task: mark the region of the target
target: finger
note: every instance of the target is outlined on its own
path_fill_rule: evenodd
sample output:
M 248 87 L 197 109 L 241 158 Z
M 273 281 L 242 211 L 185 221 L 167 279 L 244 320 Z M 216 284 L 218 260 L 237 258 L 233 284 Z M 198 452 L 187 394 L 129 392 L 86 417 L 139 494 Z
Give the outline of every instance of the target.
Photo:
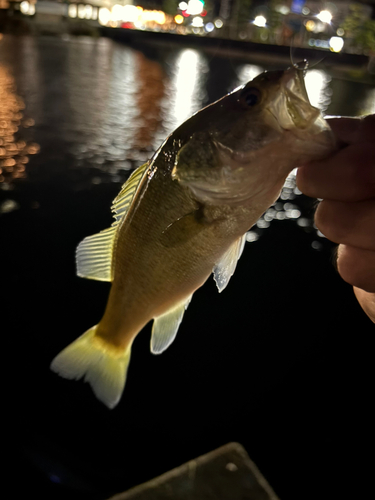
M 359 288 L 355 287 L 353 289 L 357 299 L 359 303 L 364 311 L 373 322 L 375 323 L 375 294 L 373 293 L 369 293 Z
M 370 250 L 366 250 L 347 245 L 339 245 L 338 250 L 337 264 L 338 272 L 344 280 L 354 286 L 371 293 L 375 293 L 375 252 Z
M 375 199 L 366 201 L 347 203 L 328 200 L 323 200 L 318 207 L 315 216 L 315 222 L 320 231 L 329 239 L 334 242 L 353 246 L 367 250 L 375 251 Z
M 297 186 L 304 194 L 313 197 L 342 201 L 359 201 L 375 197 L 375 141 L 367 143 L 359 143 L 348 146 L 340 150 L 328 159 L 312 162 L 305 166 L 299 168 L 297 174 Z
M 335 118 L 327 118 L 327 121 L 331 128 L 338 143 L 351 144 L 355 142 L 358 136 L 358 131 L 361 125 L 361 121 L 360 118 L 333 117 Z
M 360 118 L 354 118 L 340 117 L 328 118 L 327 120 L 335 136 L 338 143 L 351 144 L 359 142 L 373 142 L 375 133 L 375 115 L 370 115 Z

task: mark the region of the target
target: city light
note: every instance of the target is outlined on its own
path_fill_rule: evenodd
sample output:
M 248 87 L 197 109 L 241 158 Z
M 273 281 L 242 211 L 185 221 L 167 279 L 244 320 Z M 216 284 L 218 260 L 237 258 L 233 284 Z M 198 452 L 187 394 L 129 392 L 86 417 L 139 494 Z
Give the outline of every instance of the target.
M 202 12 L 204 7 L 204 3 L 199 0 L 189 0 L 186 11 L 188 15 L 198 15 Z
M 98 8 L 91 5 L 75 4 L 68 4 L 68 16 L 71 18 L 75 18 L 79 17 L 81 19 L 85 19 L 98 20 Z M 100 24 L 102 24 L 100 21 L 99 19 Z M 106 15 L 108 16 L 108 12 Z
M 104 26 L 106 26 L 109 22 L 111 18 L 111 14 L 110 10 L 104 7 L 103 7 L 99 9 L 98 18 L 99 23 Z
M 313 46 L 321 48 L 328 49 L 330 48 L 329 43 L 329 41 L 322 39 L 315 39 L 311 38 L 310 40 L 309 38 L 308 45 L 312 47 L 314 47 Z
M 290 12 L 290 8 L 289 7 L 284 5 L 279 4 L 275 6 L 275 11 L 281 13 L 282 15 L 286 15 Z
M 316 16 L 321 22 L 328 23 L 328 24 L 331 22 L 332 18 L 332 14 L 327 10 L 323 10 Z
M 94 10 L 92 6 L 90 5 L 85 5 L 85 16 L 83 16 L 87 19 L 92 19 L 93 17 L 93 12 Z
M 28 14 L 29 6 L 29 2 L 25 0 L 26 1 L 21 2 L 20 5 L 20 9 L 23 14 Z
M 68 13 L 69 17 L 74 18 L 78 17 L 77 16 L 77 5 L 75 4 L 69 4 L 68 9 Z
M 78 19 L 97 20 L 100 25 L 114 28 L 127 29 L 135 29 L 163 32 L 170 31 L 180 35 L 188 33 L 199 35 L 212 32 L 216 29 L 221 29 L 224 25 L 228 28 L 233 24 L 222 12 L 220 17 L 212 18 L 213 13 L 209 5 L 208 12 L 205 8 L 205 0 L 177 0 L 174 8 L 176 12 L 172 15 L 167 14 L 160 10 L 148 10 L 129 2 L 135 0 L 123 0 L 126 5 L 122 5 L 122 0 L 115 0 L 111 7 L 99 7 L 80 2 L 64 5 L 66 17 Z M 256 42 L 280 44 L 285 37 L 284 28 L 289 26 L 289 18 L 284 22 L 282 18 L 292 12 L 298 12 L 292 9 L 294 4 L 300 5 L 298 24 L 301 36 L 296 44 L 301 47 L 314 47 L 331 50 L 333 52 L 350 51 L 355 45 L 354 41 L 346 42 L 344 47 L 344 38 L 348 35 L 340 25 L 345 26 L 337 12 L 337 8 L 329 2 L 324 9 L 313 11 L 303 5 L 304 0 L 293 0 L 291 8 L 285 0 L 277 0 L 273 10 L 279 14 L 277 26 L 273 16 L 271 20 L 262 6 L 258 7 L 257 13 L 246 22 L 261 28 L 268 28 L 259 30 L 242 25 L 241 31 L 228 30 L 232 32 L 225 34 L 231 38 L 246 39 Z M 32 16 L 35 12 L 35 0 L 21 0 L 18 7 L 25 16 Z M 294 18 L 295 22 L 298 17 L 294 13 Z M 333 25 L 331 30 L 326 24 Z M 218 31 L 214 31 L 216 35 L 220 36 Z
M 104 7 L 99 10 L 99 23 L 104 26 L 109 25 L 115 27 L 122 23 L 132 23 L 138 28 L 148 23 L 155 23 L 161 25 L 165 24 L 166 20 L 166 16 L 163 11 L 151 10 L 145 10 L 141 7 L 128 4 L 124 6 L 115 3 L 111 11 Z M 88 14 L 87 7 L 79 5 L 78 8 L 78 16 L 81 17 Z M 183 17 L 181 16 L 174 20 L 181 25 L 182 21 L 179 19 Z M 69 15 L 73 17 L 75 12 L 71 10 Z M 82 8 L 80 14 L 80 6 Z
M 79 4 L 78 7 L 78 16 L 80 19 L 84 19 L 86 14 L 86 12 L 85 5 L 81 4 Z
M 311 31 L 313 31 L 315 27 L 315 22 L 312 20 L 308 20 L 305 25 L 306 26 L 306 30 Z
M 163 11 L 151 10 L 144 10 L 139 12 L 140 18 L 140 19 L 143 23 L 154 22 L 161 25 L 165 23 L 166 19 L 165 14 Z
M 25 0 L 20 3 L 20 10 L 24 15 L 28 15 L 30 16 L 35 14 L 35 5 L 30 3 L 26 0 Z
M 260 15 L 256 16 L 253 22 L 253 24 L 259 27 L 265 27 L 266 25 L 267 20 L 266 19 L 263 15 Z
M 114 21 L 119 21 L 123 20 L 123 16 L 124 18 L 125 11 L 124 7 L 118 4 L 116 4 L 112 7 L 112 11 L 111 20 Z
M 344 45 L 344 41 L 343 38 L 336 36 L 334 36 L 330 38 L 329 42 L 330 50 L 337 53 L 341 51 Z
M 194 17 L 191 24 L 192 24 L 193 27 L 203 27 L 204 23 L 203 24 L 203 19 L 200 17 Z
M 140 10 L 136 6 L 128 4 L 122 7 L 123 16 L 122 19 L 123 22 L 129 22 L 133 23 L 137 21 L 139 17 L 139 14 Z

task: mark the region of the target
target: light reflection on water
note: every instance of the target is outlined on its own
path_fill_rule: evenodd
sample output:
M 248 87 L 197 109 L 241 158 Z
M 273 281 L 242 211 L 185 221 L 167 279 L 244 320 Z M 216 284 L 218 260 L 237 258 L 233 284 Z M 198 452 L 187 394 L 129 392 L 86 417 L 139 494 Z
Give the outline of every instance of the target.
M 266 69 L 262 67 L 257 65 L 249 64 L 245 64 L 241 66 L 240 67 L 237 73 L 238 79 L 238 85 L 242 85 L 247 83 L 247 82 L 252 80 L 257 76 L 264 71 Z
M 155 138 L 163 123 L 162 110 L 162 102 L 165 96 L 166 90 L 166 76 L 160 64 L 147 58 L 140 52 L 136 52 L 136 78 L 138 82 L 138 90 L 136 94 L 136 101 L 139 114 L 134 123 L 134 136 L 132 146 L 135 150 L 146 151 L 150 155 L 158 146 L 155 142 Z
M 69 107 L 71 111 L 70 128 L 66 132 L 72 143 L 70 151 L 78 162 L 77 167 L 90 163 L 94 166 L 105 171 L 110 168 L 113 174 L 117 167 L 132 168 L 127 161 L 131 159 L 133 143 L 135 139 L 136 120 L 139 115 L 136 104 L 137 92 L 139 88 L 139 83 L 136 78 L 137 60 L 135 52 L 130 50 L 119 51 L 114 49 L 109 40 L 103 38 L 95 47 L 85 43 L 74 43 L 66 42 L 68 54 L 67 75 L 67 90 L 69 98 Z M 79 133 L 79 141 L 71 136 Z
M 332 90 L 329 86 L 331 81 L 331 77 L 324 71 L 316 69 L 312 69 L 307 71 L 305 77 L 305 82 L 306 88 L 310 101 L 313 106 L 317 107 L 324 113 L 328 107 L 331 101 Z
M 315 227 L 310 205 L 306 206 L 301 201 L 300 197 L 302 194 L 296 184 L 296 175 L 297 169 L 294 169 L 287 178 L 278 199 L 262 216 L 248 233 L 246 238 L 248 242 L 253 242 L 257 241 L 267 228 L 268 229 L 273 221 L 284 221 L 286 220 L 293 221 L 305 232 L 312 233 L 313 239 L 310 246 L 315 250 L 322 250 L 325 236 Z
M 182 49 L 177 56 L 172 69 L 172 79 L 168 87 L 168 99 L 165 103 L 165 107 L 164 119 L 166 123 L 168 131 L 171 132 L 202 107 L 202 103 L 205 97 L 205 76 L 208 71 L 208 66 L 205 58 L 201 53 L 196 50 L 190 49 Z
M 79 167 L 91 165 L 102 171 L 115 175 L 118 171 L 132 169 L 147 160 L 173 130 L 201 107 L 205 95 L 204 88 L 204 76 L 208 69 L 205 58 L 198 52 L 190 49 L 181 50 L 172 64 L 170 80 L 160 62 L 149 59 L 141 52 L 115 45 L 109 39 L 101 39 L 97 51 L 88 53 L 88 48 L 85 43 L 78 51 L 74 46 L 69 49 L 69 105 L 72 115 L 73 127 L 66 132 L 73 144 L 70 150 L 76 160 L 75 165 Z M 73 138 L 74 133 L 80 135 L 80 142 Z M 100 177 L 95 176 L 95 182 L 100 182 Z M 81 59 L 86 61 L 82 68 Z M 77 67 L 81 67 L 81 71 L 77 73 Z M 89 94 L 91 100 L 87 104 Z M 116 176 L 114 181 L 120 180 Z
M 364 115 L 373 114 L 375 113 L 375 89 L 373 88 L 368 91 L 367 95 L 365 95 L 363 107 L 363 113 Z
M 98 184 L 104 181 L 120 183 L 126 179 L 129 171 L 147 160 L 173 130 L 206 103 L 209 85 L 221 88 L 222 94 L 229 90 L 228 79 L 221 80 L 220 63 L 217 73 L 213 72 L 210 57 L 200 50 L 172 47 L 160 55 L 156 50 L 151 54 L 115 43 L 108 39 L 72 38 L 66 37 L 62 39 L 18 41 L 23 64 L 19 70 L 25 95 L 35 115 L 36 128 L 41 127 L 40 134 L 48 144 L 52 133 L 57 142 L 55 155 L 63 151 L 68 155 L 67 176 L 70 169 L 89 172 L 90 183 Z M 301 194 L 295 186 L 295 172 L 289 176 L 278 201 L 258 222 L 253 231 L 259 235 L 276 220 L 304 221 L 298 225 L 305 230 L 313 229 L 311 218 L 306 217 L 300 202 Z M 38 152 L 38 145 L 33 146 L 18 139 L 4 145 L 8 133 L 3 126 L 0 150 L 2 174 L 0 180 L 24 176 L 29 153 Z M 0 68 L 0 84 L 2 95 L 0 113 L 0 122 L 9 124 L 9 129 L 24 127 L 33 123 L 22 120 L 23 101 L 15 92 L 14 81 L 3 64 Z M 332 93 L 332 78 L 328 71 L 316 68 L 307 71 L 305 81 L 311 103 L 328 113 L 330 104 L 335 97 Z M 269 67 L 233 59 L 230 63 L 232 89 L 250 80 Z M 360 108 L 365 113 L 375 112 L 375 90 L 369 88 L 356 99 L 353 114 Z M 13 52 L 14 40 L 4 37 L 0 59 Z M 345 82 L 341 79 L 336 91 L 344 88 Z M 346 92 L 351 92 L 353 88 L 346 86 Z M 249 234 L 249 241 L 257 238 Z M 45 164 L 52 161 L 44 157 Z
M 14 78 L 8 69 L 4 66 L 0 64 L 0 182 L 3 189 L 9 190 L 13 180 L 26 177 L 26 166 L 29 161 L 29 155 L 39 153 L 39 145 L 26 141 L 22 132 L 25 129 L 34 125 L 34 119 L 24 117 L 24 111 L 25 105 L 23 99 L 17 94 L 15 82 Z M 0 212 L 9 212 L 12 204 L 8 203 L 0 208 Z

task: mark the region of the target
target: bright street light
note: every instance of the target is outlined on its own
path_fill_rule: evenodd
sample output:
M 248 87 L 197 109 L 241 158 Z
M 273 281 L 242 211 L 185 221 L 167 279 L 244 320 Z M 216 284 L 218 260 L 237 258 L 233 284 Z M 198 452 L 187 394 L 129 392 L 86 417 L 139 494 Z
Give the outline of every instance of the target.
M 186 10 L 187 14 L 193 15 L 197 15 L 201 14 L 204 8 L 204 7 L 203 3 L 199 0 L 189 0 L 188 5 L 187 3 L 187 8 Z
M 344 45 L 344 41 L 343 38 L 336 36 L 334 36 L 329 39 L 330 50 L 334 52 L 340 52 L 342 49 Z
M 321 22 L 326 23 L 330 23 L 332 19 L 332 14 L 327 10 L 323 10 L 316 16 Z
M 253 22 L 253 24 L 259 27 L 265 27 L 266 25 L 267 20 L 266 19 L 263 15 L 260 15 L 256 16 Z
M 204 26 L 203 19 L 200 17 L 194 17 L 191 23 L 192 26 L 195 27 L 202 27 Z

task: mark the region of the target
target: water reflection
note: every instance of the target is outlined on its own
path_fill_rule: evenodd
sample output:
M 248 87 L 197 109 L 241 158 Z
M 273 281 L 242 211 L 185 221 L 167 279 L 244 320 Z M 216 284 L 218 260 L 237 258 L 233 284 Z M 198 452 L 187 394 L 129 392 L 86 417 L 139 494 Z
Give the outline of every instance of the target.
M 8 199 L 0 203 L 0 214 L 3 214 L 11 212 L 18 209 L 20 207 L 18 203 L 14 200 L 10 199 Z
M 62 40 L 19 42 L 22 49 L 22 84 L 39 122 L 44 124 L 41 135 L 48 145 L 50 129 L 60 141 L 56 150 L 70 152 L 74 169 L 90 170 L 89 181 L 98 185 L 106 175 L 110 182 L 123 182 L 128 174 L 122 171 L 132 169 L 147 160 L 172 131 L 207 102 L 208 87 L 214 85 L 217 93 L 223 95 L 232 81 L 232 88 L 250 81 L 263 71 L 269 68 L 235 59 L 228 61 L 223 58 L 216 67 L 203 51 L 175 48 L 160 54 L 155 50 L 151 59 L 147 54 L 113 42 L 108 39 L 72 38 L 66 37 Z M 17 135 L 20 128 L 32 125 L 33 121 L 23 119 L 23 101 L 15 92 L 14 80 L 7 69 L 9 60 L 0 67 L 1 106 L 0 111 L 0 179 L 3 183 L 10 179 L 24 176 L 28 155 L 38 151 L 39 145 L 28 143 Z M 288 178 L 277 204 L 263 216 L 254 230 L 262 232 L 275 220 L 308 220 L 311 228 L 313 219 L 305 217 L 300 201 L 300 193 L 295 185 L 295 176 L 293 172 Z M 352 89 L 342 80 L 332 82 L 328 70 L 314 69 L 307 71 L 305 82 L 311 102 L 323 111 L 335 112 L 330 99 L 337 99 L 337 95 L 345 95 L 341 89 L 352 94 Z M 357 108 L 364 114 L 375 112 L 375 90 L 369 87 L 355 99 Z M 223 75 L 223 69 L 230 66 L 231 70 Z M 208 74 L 211 66 L 217 69 Z M 331 85 L 335 85 L 333 97 Z M 30 79 L 36 83 L 31 87 Z M 298 224 L 306 230 L 306 225 Z
M 143 53 L 137 51 L 136 56 L 136 78 L 138 83 L 136 96 L 136 100 L 139 112 L 138 118 L 134 125 L 134 131 L 133 148 L 150 152 L 159 146 L 155 144 L 156 133 L 160 128 L 162 121 L 161 110 L 162 112 L 162 103 L 165 93 L 165 79 L 166 77 L 160 64 L 147 58 Z
M 240 66 L 237 72 L 238 79 L 239 85 L 243 85 L 252 80 L 261 73 L 265 70 L 265 69 L 260 66 L 251 64 L 245 64 Z
M 316 69 L 312 69 L 307 71 L 305 77 L 305 82 L 306 88 L 310 101 L 313 106 L 317 107 L 324 112 L 328 107 L 331 101 L 332 90 L 329 86 L 330 81 L 331 83 L 331 78 L 326 71 Z
M 159 130 L 163 121 L 162 116 L 162 104 L 165 93 L 165 76 L 161 64 L 146 57 L 143 53 L 122 46 L 114 45 L 108 38 L 88 43 L 80 40 L 68 41 L 68 79 L 69 105 L 72 123 L 66 132 L 66 136 L 71 144 L 70 150 L 75 160 L 75 167 L 95 168 L 97 172 L 91 181 L 101 183 L 101 172 L 111 175 L 112 181 L 119 182 L 121 171 L 133 169 L 148 159 L 161 142 Z M 165 131 L 161 133 L 165 139 Z
M 71 151 L 76 159 L 76 166 L 80 167 L 87 164 L 106 171 L 110 168 L 123 167 L 131 167 L 124 163 L 130 155 L 128 153 L 132 146 L 134 134 L 133 125 L 138 115 L 136 101 L 137 84 L 134 69 L 136 60 L 134 52 L 126 49 L 118 50 L 106 38 L 93 43 L 86 43 L 82 40 L 67 43 L 68 59 L 67 70 L 69 105 L 71 116 L 70 130 L 66 131 L 67 136 L 72 143 Z M 79 134 L 79 139 L 73 138 L 71 134 Z
M 365 95 L 363 106 L 362 114 L 364 115 L 373 114 L 375 113 L 375 89 L 371 88 L 370 90 L 369 88 L 367 95 Z
M 191 49 L 185 49 L 180 51 L 172 67 L 173 75 L 172 82 L 168 89 L 168 100 L 165 104 L 165 114 L 164 118 L 167 128 L 171 132 L 182 123 L 201 107 L 205 97 L 205 80 L 208 69 L 207 61 L 201 52 Z
M 29 160 L 28 155 L 39 153 L 39 145 L 35 143 L 29 143 L 24 140 L 21 132 L 22 128 L 27 128 L 34 125 L 34 121 L 30 118 L 24 118 L 24 112 L 25 105 L 23 100 L 16 92 L 15 82 L 13 77 L 4 65 L 0 65 L 0 183 L 4 183 L 8 186 L 15 179 L 25 177 L 26 165 Z M 10 211 L 8 207 L 2 211 Z

